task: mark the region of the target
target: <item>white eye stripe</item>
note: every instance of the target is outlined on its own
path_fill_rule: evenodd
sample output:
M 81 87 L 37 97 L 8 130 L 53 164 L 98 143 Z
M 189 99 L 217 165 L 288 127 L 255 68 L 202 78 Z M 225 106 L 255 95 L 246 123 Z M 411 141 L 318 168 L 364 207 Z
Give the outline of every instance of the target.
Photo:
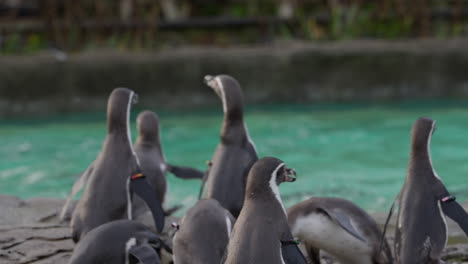
M 272 191 L 275 197 L 283 209 L 283 210 L 286 216 L 286 211 L 283 204 L 281 199 L 278 187 L 276 180 L 277 173 L 281 168 L 285 166 L 285 165 L 286 164 L 282 163 L 276 167 L 276 169 L 272 172 L 271 177 L 269 182 L 270 188 Z
M 220 78 L 218 77 L 216 77 L 215 80 L 218 86 L 219 90 L 221 94 L 221 98 L 223 106 L 223 112 L 226 113 L 227 113 L 227 105 L 226 98 L 225 94 L 224 87 Z
M 130 117 L 131 107 L 133 103 L 133 98 L 135 93 L 131 90 L 127 106 L 127 118 L 126 122 L 127 130 L 127 135 L 128 141 L 132 154 L 135 158 L 137 165 L 140 166 L 140 163 L 138 158 L 133 147 L 132 136 L 131 138 L 130 121 Z M 127 180 L 126 184 L 127 198 L 127 209 L 128 219 L 131 220 L 133 219 L 132 203 L 131 199 L 130 186 L 130 176 Z
M 430 133 L 428 138 L 427 147 L 427 151 L 431 168 L 433 172 L 433 174 L 437 179 L 441 181 L 441 179 L 434 169 L 433 164 L 432 166 L 432 161 L 430 152 L 430 148 L 431 138 L 435 128 L 436 121 L 433 121 Z
M 135 93 L 132 91 L 131 91 L 128 102 L 127 107 L 127 124 L 126 122 L 127 130 L 127 135 L 130 148 L 133 155 L 135 156 L 137 164 L 140 165 L 138 157 L 137 157 L 133 147 L 132 137 L 131 136 L 130 121 L 130 117 L 131 107 L 133 102 L 133 98 Z

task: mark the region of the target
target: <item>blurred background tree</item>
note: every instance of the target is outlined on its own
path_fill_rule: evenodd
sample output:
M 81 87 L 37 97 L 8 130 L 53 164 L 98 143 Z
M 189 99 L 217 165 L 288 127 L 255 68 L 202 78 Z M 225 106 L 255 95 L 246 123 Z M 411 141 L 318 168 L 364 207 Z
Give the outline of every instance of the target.
M 157 49 L 176 45 L 215 45 L 224 46 L 231 45 L 269 43 L 283 39 L 314 40 L 335 40 L 365 38 L 381 38 L 388 39 L 429 37 L 448 38 L 468 35 L 468 0 L 288 0 L 105 0 L 0 0 L 0 52 L 5 53 L 29 53 L 51 48 L 64 50 L 68 52 L 86 49 L 105 48 L 132 49 Z

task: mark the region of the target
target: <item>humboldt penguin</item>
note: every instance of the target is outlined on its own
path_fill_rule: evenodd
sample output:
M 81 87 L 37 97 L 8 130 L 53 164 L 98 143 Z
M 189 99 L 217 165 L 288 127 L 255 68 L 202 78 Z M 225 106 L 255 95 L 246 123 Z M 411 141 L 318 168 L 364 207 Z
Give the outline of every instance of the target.
M 164 203 L 167 185 L 165 176 L 167 172 L 171 172 L 177 177 L 185 179 L 202 179 L 205 173 L 195 169 L 168 164 L 165 158 L 162 150 L 162 146 L 160 138 L 159 119 L 156 113 L 149 111 L 145 111 L 138 114 L 137 121 L 138 136 L 134 146 L 136 154 L 140 162 L 141 169 L 149 181 L 155 189 L 159 200 Z
M 138 170 L 137 161 L 131 142 L 130 127 L 129 128 L 131 105 L 136 102 L 137 98 L 136 94 L 132 90 L 125 88 L 115 88 L 111 94 L 108 101 L 107 112 L 107 134 L 100 153 L 97 158 L 81 178 L 87 177 L 86 187 L 81 198 L 76 205 L 71 222 L 72 234 L 73 240 L 76 242 L 89 231 L 98 226 L 111 221 L 126 218 L 131 218 L 131 207 L 129 191 L 129 178 L 134 172 Z
M 92 230 L 76 245 L 69 263 L 72 264 L 101 264 L 105 263 L 120 264 L 138 263 L 145 264 L 160 264 L 159 250 L 167 247 L 159 236 L 152 232 L 144 225 L 135 221 L 129 220 L 116 220 L 99 226 Z
M 455 197 L 450 195 L 442 181 L 433 168 L 430 153 L 430 145 L 431 137 L 435 130 L 435 120 L 423 117 L 416 120 L 412 128 L 410 157 L 405 182 L 397 199 L 398 211 L 394 249 L 396 262 L 404 264 L 409 263 L 439 263 L 442 251 L 446 245 L 448 232 L 446 221 L 446 215 L 453 219 L 468 235 L 468 216 L 465 210 L 455 201 Z
M 337 258 L 341 263 L 358 264 L 392 264 L 393 262 L 391 251 L 385 238 L 381 248 L 381 244 L 382 233 L 375 220 L 362 209 L 353 203 L 345 199 L 329 197 L 314 197 L 297 204 L 288 209 L 288 220 L 293 236 L 301 241 L 305 247 L 311 263 L 320 264 L 320 250 L 324 250 Z
M 234 227 L 228 246 L 225 264 L 249 263 L 264 264 L 301 263 L 306 263 L 305 259 L 300 252 L 296 244 L 290 231 L 286 217 L 286 213 L 280 197 L 278 185 L 283 182 L 292 182 L 296 180 L 291 175 L 296 175 L 294 170 L 287 168 L 282 160 L 271 157 L 266 157 L 257 161 L 252 167 L 248 175 L 244 205 Z
M 167 163 L 162 151 L 162 147 L 159 134 L 159 119 L 155 112 L 145 111 L 138 115 L 137 120 L 138 137 L 134 146 L 135 151 L 140 163 L 141 169 L 154 189 L 159 201 L 164 203 L 167 186 L 165 176 L 168 171 L 177 177 L 185 179 L 202 179 L 205 173 L 193 168 L 172 165 Z M 78 179 L 73 186 L 71 191 L 62 210 L 60 217 L 62 221 L 69 221 L 77 203 L 72 199 L 86 184 L 90 174 L 94 171 L 93 162 L 89 167 Z M 136 211 L 136 215 L 143 213 L 146 208 L 142 206 L 141 200 L 137 199 Z M 177 208 L 173 208 L 165 212 L 167 214 L 173 212 Z
M 192 208 L 187 211 L 181 220 L 176 233 L 173 239 L 174 264 L 220 264 L 226 249 L 234 222 L 233 216 L 214 199 L 201 199 Z
M 249 135 L 248 130 L 243 118 L 243 96 L 241 88 L 239 84 L 233 77 L 226 75 L 219 75 L 217 76 L 205 76 L 205 81 L 208 86 L 212 88 L 222 101 L 224 116 L 221 132 L 221 141 L 214 152 L 207 175 L 206 182 L 206 191 L 205 198 L 212 198 L 217 200 L 225 208 L 229 210 L 234 217 L 237 217 L 242 207 L 244 197 L 246 180 L 249 171 L 254 162 L 258 159 L 255 146 Z

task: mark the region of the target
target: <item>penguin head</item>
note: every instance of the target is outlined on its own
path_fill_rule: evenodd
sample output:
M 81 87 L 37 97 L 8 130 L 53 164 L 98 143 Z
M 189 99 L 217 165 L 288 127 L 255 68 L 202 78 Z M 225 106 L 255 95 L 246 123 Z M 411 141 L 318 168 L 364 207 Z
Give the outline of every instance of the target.
M 111 132 L 120 130 L 125 132 L 127 129 L 131 107 L 133 104 L 137 103 L 138 99 L 137 94 L 133 91 L 127 88 L 115 88 L 112 92 L 108 100 L 107 111 L 107 119 L 108 131 Z
M 137 120 L 138 137 L 138 141 L 143 141 L 148 142 L 159 143 L 159 119 L 156 113 L 155 113 L 151 111 L 143 111 L 138 115 Z
M 420 117 L 422 118 L 417 119 L 413 125 L 412 129 L 411 146 L 411 150 L 413 154 L 429 154 L 429 148 L 431 137 L 435 130 L 436 126 L 436 122 L 430 118 L 424 117 Z
M 286 167 L 284 162 L 279 159 L 272 157 L 265 157 L 255 162 L 249 173 L 247 183 L 247 195 L 257 193 L 261 193 L 267 190 L 271 190 L 276 196 L 278 186 L 284 182 L 293 182 L 297 179 L 291 176 L 296 176 L 296 172 L 292 169 Z
M 223 110 L 225 114 L 240 116 L 242 119 L 243 101 L 243 94 L 240 85 L 237 80 L 232 77 L 228 75 L 219 75 L 215 76 L 207 75 L 204 78 L 206 85 L 213 89 L 220 98 L 223 104 Z

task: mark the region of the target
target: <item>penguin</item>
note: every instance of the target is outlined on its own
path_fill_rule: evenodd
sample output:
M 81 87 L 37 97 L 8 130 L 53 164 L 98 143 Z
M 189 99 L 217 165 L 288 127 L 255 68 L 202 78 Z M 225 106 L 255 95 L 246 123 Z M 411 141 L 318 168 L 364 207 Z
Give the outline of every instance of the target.
M 456 202 L 455 197 L 450 194 L 440 178 L 433 168 L 430 153 L 430 142 L 436 127 L 436 122 L 429 118 L 423 117 L 416 120 L 412 128 L 410 155 L 406 179 L 396 201 L 399 207 L 396 226 L 394 248 L 396 263 L 439 263 L 442 251 L 446 245 L 448 232 L 446 221 L 446 215 L 454 220 L 468 236 L 468 215 L 461 205 Z M 388 220 L 393 209 L 393 204 L 388 218 Z
M 167 186 L 165 175 L 169 172 L 179 178 L 188 179 L 203 179 L 205 173 L 193 168 L 173 165 L 167 163 L 162 151 L 162 146 L 159 134 L 159 119 L 156 113 L 149 111 L 144 111 L 137 116 L 137 124 L 138 136 L 134 146 L 135 152 L 140 162 L 141 169 L 147 177 L 147 179 L 154 188 L 159 201 L 163 204 L 164 203 Z M 60 215 L 61 222 L 69 221 L 76 204 L 73 198 L 86 184 L 88 179 L 94 168 L 93 162 L 88 169 L 80 176 L 73 186 Z M 143 207 L 140 201 L 135 210 L 135 215 L 140 215 L 146 211 L 146 207 Z M 165 215 L 169 215 L 179 208 L 177 207 L 165 211 Z
M 381 250 L 381 244 L 382 233 L 375 220 L 362 209 L 350 201 L 344 199 L 331 197 L 314 197 L 301 202 L 289 208 L 287 212 L 288 220 L 293 236 L 299 239 L 303 243 L 312 263 L 320 264 L 320 249 L 324 250 L 337 258 L 341 263 L 358 264 L 392 264 L 393 260 L 390 248 L 385 238 L 382 245 L 383 253 Z
M 202 179 L 205 173 L 192 168 L 173 165 L 167 163 L 162 150 L 162 146 L 160 138 L 159 119 L 156 113 L 149 111 L 143 111 L 138 115 L 137 120 L 138 137 L 134 146 L 136 154 L 140 162 L 141 169 L 149 181 L 155 189 L 158 198 L 161 203 L 164 203 L 167 187 L 166 176 L 167 172 L 171 172 L 177 177 L 185 179 Z
M 121 264 L 137 263 L 146 264 L 160 264 L 160 259 L 158 251 L 167 247 L 159 236 L 152 232 L 144 225 L 135 221 L 129 220 L 116 220 L 99 226 L 90 231 L 76 246 L 70 260 L 69 264 L 100 264 L 104 263 Z
M 234 217 L 214 199 L 201 199 L 192 208 L 187 211 L 181 220 L 176 233 L 173 239 L 174 264 L 220 264 L 226 249 L 234 222 Z
M 72 238 L 76 242 L 88 232 L 98 226 L 114 220 L 126 218 L 132 219 L 132 212 L 129 176 L 138 170 L 137 161 L 131 142 L 130 128 L 129 124 L 131 107 L 137 100 L 137 96 L 132 90 L 125 88 L 117 88 L 112 91 L 108 101 L 107 112 L 107 135 L 105 139 L 100 153 L 97 158 L 88 169 L 80 178 L 88 180 L 83 183 L 86 187 L 81 198 L 78 202 L 74 211 L 71 222 L 72 234 Z
M 264 157 L 256 162 L 252 167 L 248 175 L 244 205 L 236 222 L 229 242 L 226 257 L 224 263 L 229 264 L 245 263 L 268 264 L 297 263 L 306 263 L 305 259 L 299 250 L 289 228 L 286 216 L 286 212 L 281 200 L 278 188 L 278 185 L 283 182 L 295 182 L 295 171 L 286 167 L 284 162 L 274 157 Z
M 201 188 L 202 190 L 206 181 L 206 193 L 204 197 L 215 199 L 225 208 L 229 210 L 234 217 L 237 217 L 242 207 L 244 197 L 246 180 L 249 171 L 251 167 L 258 159 L 256 148 L 249 135 L 247 127 L 243 119 L 243 96 L 241 88 L 239 84 L 233 77 L 226 75 L 211 76 L 207 75 L 205 79 L 206 84 L 215 91 L 222 101 L 224 116 L 221 132 L 221 141 L 217 147 L 212 157 L 207 175 Z

